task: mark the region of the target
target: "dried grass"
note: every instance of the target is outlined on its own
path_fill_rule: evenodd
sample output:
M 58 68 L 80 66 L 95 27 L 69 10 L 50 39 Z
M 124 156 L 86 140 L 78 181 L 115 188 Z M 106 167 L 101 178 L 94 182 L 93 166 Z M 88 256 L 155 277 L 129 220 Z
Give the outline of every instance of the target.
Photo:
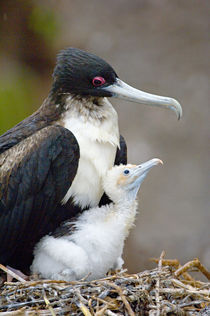
M 191 271 L 198 270 L 209 280 L 210 274 L 200 262 L 197 258 L 181 266 L 177 260 L 165 260 L 163 251 L 159 259 L 153 259 L 158 265 L 156 269 L 141 272 L 136 274 L 128 274 L 125 269 L 106 278 L 89 282 L 83 280 L 76 282 L 70 282 L 46 280 L 35 280 L 20 282 L 5 282 L 0 289 L 0 316 L 18 315 L 25 315 L 29 316 L 36 315 L 52 316 L 59 315 L 71 315 L 100 316 L 105 315 L 109 316 L 124 315 L 130 316 L 139 315 L 147 315 L 151 316 L 166 315 L 201 315 L 205 316 L 210 315 L 210 283 L 206 282 L 196 281 L 190 274 Z

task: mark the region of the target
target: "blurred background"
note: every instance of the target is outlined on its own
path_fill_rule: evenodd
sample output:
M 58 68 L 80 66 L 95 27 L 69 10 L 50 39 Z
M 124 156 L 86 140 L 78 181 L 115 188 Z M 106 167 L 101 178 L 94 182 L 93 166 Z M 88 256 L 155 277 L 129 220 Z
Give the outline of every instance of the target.
M 151 93 L 177 98 L 183 107 L 183 119 L 177 122 L 174 112 L 119 100 L 111 100 L 119 115 L 120 131 L 127 141 L 129 162 L 138 163 L 154 157 L 160 157 L 164 162 L 164 166 L 153 169 L 143 184 L 139 197 L 139 212 L 136 222 L 136 226 L 127 240 L 124 258 L 130 273 L 154 266 L 148 258 L 158 257 L 164 248 L 167 258 L 178 258 L 182 263 L 197 256 L 204 264 L 210 267 L 210 224 L 209 160 L 210 148 L 209 144 L 210 106 L 209 102 L 210 92 L 210 2 L 193 0 L 116 0 L 98 0 L 26 1 L 7 0 L 0 4 L 0 134 L 29 115 L 40 106 L 49 91 L 52 82 L 51 77 L 57 53 L 60 49 L 71 46 L 80 48 L 95 53 L 109 62 L 122 80 L 135 87 Z

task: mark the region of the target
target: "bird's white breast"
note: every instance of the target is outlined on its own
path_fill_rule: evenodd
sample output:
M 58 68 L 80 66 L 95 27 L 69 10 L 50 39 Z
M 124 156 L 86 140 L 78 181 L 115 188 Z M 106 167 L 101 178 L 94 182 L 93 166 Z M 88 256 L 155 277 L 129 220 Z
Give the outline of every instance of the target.
M 70 197 L 73 197 L 74 202 L 83 208 L 87 206 L 96 206 L 99 202 L 103 193 L 102 182 L 102 178 L 107 171 L 109 169 L 113 166 L 116 154 L 117 146 L 119 146 L 119 134 L 117 113 L 107 99 L 103 99 L 103 104 L 98 107 L 95 106 L 95 113 L 90 113 L 90 109 L 82 112 L 78 112 L 76 107 L 73 106 L 65 115 L 63 120 L 64 124 L 64 127 L 68 128 L 74 135 L 79 143 L 80 153 L 80 158 L 77 173 L 72 184 L 62 201 L 63 205 L 68 201 Z M 99 117 L 97 117 L 97 110 L 99 110 Z

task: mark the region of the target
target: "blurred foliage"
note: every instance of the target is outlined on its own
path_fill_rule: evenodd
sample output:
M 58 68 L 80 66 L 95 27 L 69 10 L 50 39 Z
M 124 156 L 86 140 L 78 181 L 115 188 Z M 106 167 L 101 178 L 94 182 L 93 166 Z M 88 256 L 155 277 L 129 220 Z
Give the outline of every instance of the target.
M 10 76 L 9 80 L 5 80 L 2 76 L 0 79 L 0 134 L 4 133 L 8 129 L 16 124 L 32 113 L 32 108 L 35 107 L 35 103 L 38 102 L 38 99 L 36 91 L 33 87 L 38 85 L 38 78 L 34 74 L 29 71 L 21 69 L 22 70 Z
M 34 7 L 30 14 L 29 19 L 28 25 L 31 30 L 38 35 L 38 36 L 43 37 L 44 40 L 49 41 L 53 41 L 54 39 L 58 34 L 58 30 L 59 30 L 58 26 L 59 24 L 55 12 L 50 9 L 43 7 L 42 7 L 36 6 L 38 7 Z
M 42 93 L 43 85 L 40 89 L 40 82 L 45 83 L 50 74 L 52 63 L 51 53 L 56 39 L 59 35 L 60 27 L 57 11 L 48 6 L 43 3 L 33 2 L 33 5 L 27 1 L 17 2 L 15 6 L 8 2 L 4 2 L 4 4 L 0 9 L 0 13 L 7 17 L 7 20 L 2 20 L 0 26 L 1 36 L 0 67 L 3 66 L 3 70 L 0 74 L 0 135 L 32 113 L 40 104 L 40 98 L 42 98 Z

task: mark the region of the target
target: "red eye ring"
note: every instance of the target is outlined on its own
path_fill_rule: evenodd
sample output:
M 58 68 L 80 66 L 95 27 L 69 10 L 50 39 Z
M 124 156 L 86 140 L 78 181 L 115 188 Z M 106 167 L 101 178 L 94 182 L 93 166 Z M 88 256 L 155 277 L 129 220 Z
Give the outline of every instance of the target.
M 101 86 L 101 85 L 105 84 L 106 81 L 103 77 L 97 76 L 93 78 L 92 83 L 95 87 Z

